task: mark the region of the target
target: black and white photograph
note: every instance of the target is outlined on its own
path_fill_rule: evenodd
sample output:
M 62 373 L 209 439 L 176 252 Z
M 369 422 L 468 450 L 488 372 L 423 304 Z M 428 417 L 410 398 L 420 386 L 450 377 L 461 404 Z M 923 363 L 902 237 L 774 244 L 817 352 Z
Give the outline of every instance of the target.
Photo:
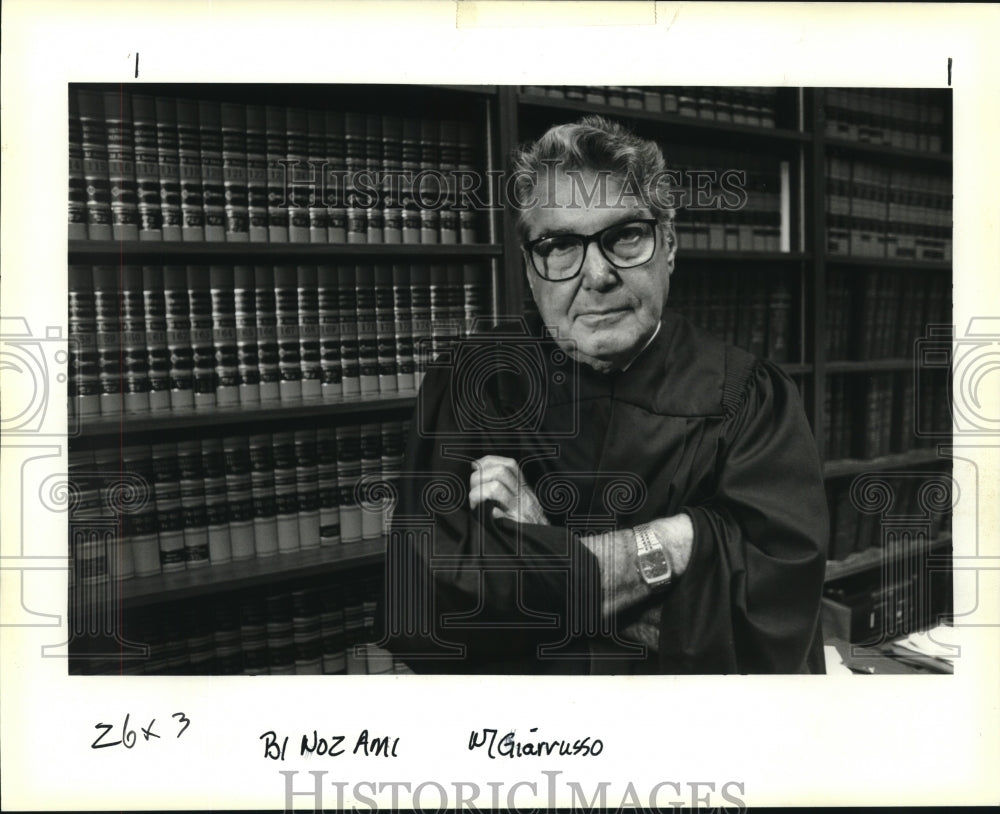
M 626 808 L 986 802 L 998 793 L 983 771 L 995 759 L 996 569 L 997 298 L 989 270 L 996 159 L 974 169 L 997 123 L 973 127 L 987 53 L 934 55 L 934 68 L 858 73 L 817 60 L 813 70 L 774 16 L 764 26 L 791 54 L 759 54 L 746 72 L 731 53 L 722 72 L 699 63 L 698 37 L 712 17 L 686 20 L 693 70 L 659 69 L 654 46 L 685 21 L 683 7 L 627 2 L 616 27 L 611 4 L 580 4 L 581 24 L 561 29 L 552 3 L 529 30 L 487 3 L 429 4 L 426 32 L 416 4 L 373 4 L 371 63 L 336 66 L 285 40 L 271 43 L 305 62 L 268 68 L 231 44 L 258 14 L 258 56 L 272 40 L 263 8 L 234 3 L 165 18 L 161 45 L 122 45 L 115 66 L 66 63 L 45 77 L 44 127 L 4 126 L 3 400 L 4 634 L 4 794 L 21 810 L 173 809 Z M 554 42 L 535 68 L 515 55 L 444 71 L 402 49 L 405 22 L 468 55 L 490 42 Z M 343 53 L 365 54 L 361 25 L 335 3 L 323 14 L 307 4 L 274 26 L 314 43 L 306 21 L 343 22 Z M 632 70 L 605 54 L 592 66 L 584 54 L 602 30 L 643 43 Z M 164 50 L 188 20 L 192 46 L 213 40 L 222 49 L 197 70 Z M 8 142 L 51 164 L 31 188 Z M 55 738 L 64 783 L 49 786 L 41 748 Z M 4 106 L 14 99 L 11 69 L 36 59 L 20 51 L 5 56 Z M 902 67 L 934 27 L 914 21 L 914 41 L 898 44 Z M 881 780 L 870 759 L 899 745 L 893 777 Z M 36 41 L 41 23 L 17 3 L 16 24 Z M 941 764 L 943 738 L 958 738 L 963 763 Z M 984 47 L 968 17 L 947 36 Z M 819 5 L 808 36 L 822 39 L 824 6 Z M 21 98 L 18 116 L 44 120 Z M 867 737 L 866 757 L 846 744 Z

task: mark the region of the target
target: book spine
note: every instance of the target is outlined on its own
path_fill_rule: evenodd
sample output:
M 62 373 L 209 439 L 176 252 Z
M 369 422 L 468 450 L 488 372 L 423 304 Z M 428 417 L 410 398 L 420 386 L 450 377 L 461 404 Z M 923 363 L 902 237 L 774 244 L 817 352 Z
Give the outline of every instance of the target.
M 334 545 L 340 542 L 339 492 L 337 481 L 336 437 L 334 428 L 324 427 L 317 430 L 317 486 L 319 509 L 319 532 L 321 545 Z
M 393 307 L 394 301 L 391 266 L 379 264 L 375 266 L 375 309 L 379 391 L 383 393 L 398 392 L 398 379 L 396 345 L 396 326 Z
M 187 279 L 192 359 L 192 377 L 194 396 L 194 404 L 196 408 L 213 408 L 217 405 L 216 392 L 218 384 L 215 361 L 215 351 L 213 343 L 213 324 L 211 286 L 209 268 L 204 266 L 187 266 Z
M 111 193 L 111 206 L 113 239 L 121 241 L 135 241 L 139 239 L 139 224 L 135 172 L 131 101 L 131 94 L 116 92 L 105 92 L 103 96 L 106 128 L 108 143 L 108 175 Z
M 302 396 L 309 399 L 320 398 L 322 394 L 323 371 L 321 361 L 318 274 L 316 266 L 298 266 L 297 271 L 297 304 L 299 331 L 299 349 L 302 379 Z
M 68 271 L 68 299 L 69 303 L 68 330 L 72 341 L 69 345 L 70 375 L 68 396 L 75 399 L 75 412 L 80 417 L 99 415 L 101 410 L 100 397 L 99 363 L 96 338 L 97 333 L 92 268 L 86 265 L 70 265 Z
M 228 487 L 225 475 L 225 461 L 221 441 L 214 439 L 211 445 L 204 441 L 197 443 L 196 452 L 199 456 L 203 480 L 204 508 L 207 529 L 209 550 L 209 560 L 213 565 L 233 560 L 233 541 L 229 525 Z
M 167 341 L 170 363 L 171 409 L 194 407 L 194 367 L 186 268 L 176 266 L 166 266 L 163 270 L 164 291 L 167 333 Z
M 444 347 L 446 338 L 453 333 L 450 323 L 451 312 L 448 291 L 447 268 L 444 264 L 431 264 L 429 278 L 429 299 L 431 330 L 431 357 L 435 359 Z
M 392 266 L 393 305 L 394 315 L 397 380 L 397 388 L 400 392 L 411 391 L 415 388 L 412 322 L 411 293 L 407 268 L 400 264 Z
M 273 434 L 274 488 L 277 514 L 278 550 L 282 553 L 298 550 L 300 546 L 298 519 L 299 508 L 297 490 L 297 481 L 294 432 L 288 431 Z
M 203 180 L 197 102 L 186 100 L 176 100 L 176 112 L 180 189 L 180 202 L 182 218 L 182 237 L 183 241 L 198 242 L 206 240 Z
M 340 350 L 339 307 L 337 284 L 337 271 L 335 265 L 319 265 L 317 272 L 318 293 L 317 300 L 319 320 L 319 348 L 322 379 L 321 392 L 324 400 L 338 400 L 343 394 L 343 389 Z
M 176 446 L 180 493 L 184 527 L 183 531 L 186 568 L 191 569 L 206 567 L 210 564 L 208 526 L 202 470 L 200 444 L 197 440 L 179 442 Z
M 155 480 L 152 461 L 152 449 L 147 445 L 126 446 L 122 451 L 123 469 L 149 486 L 150 492 L 147 500 L 125 514 L 124 525 L 127 544 L 130 549 L 135 575 L 139 577 L 149 576 L 160 572 L 159 542 L 157 532 L 157 515 L 152 490 Z
M 379 179 L 383 166 L 382 117 L 377 114 L 368 114 L 365 119 L 365 172 L 363 183 L 359 184 L 360 191 L 364 193 L 364 200 L 366 227 L 366 242 L 374 244 L 384 243 L 385 214 L 383 209 L 385 197 Z
M 308 142 L 308 118 L 305 110 L 290 108 L 286 110 L 286 138 L 288 169 L 290 192 L 288 199 L 289 241 L 295 243 L 310 243 L 309 208 L 315 186 L 311 183 L 312 169 L 309 165 Z
M 366 504 L 362 506 L 362 540 L 380 540 L 384 530 L 384 515 L 381 507 L 372 504 L 369 499 L 373 492 L 372 487 L 373 480 L 380 476 L 382 459 L 382 443 L 381 426 L 377 423 L 366 423 L 360 427 L 361 475 L 364 480 L 360 489 L 362 498 Z
M 106 563 L 106 573 L 111 580 L 120 581 L 133 577 L 135 573 L 133 552 L 126 538 L 126 517 L 120 515 L 117 528 L 100 543 Z M 94 452 L 94 471 L 99 480 L 99 495 L 107 501 L 106 485 L 119 479 L 124 468 L 121 447 L 105 447 Z M 95 515 L 99 516 L 104 513 L 101 508 L 96 507 Z
M 421 228 L 420 209 L 417 199 L 417 191 L 413 186 L 421 168 L 421 124 L 419 119 L 405 117 L 403 121 L 401 150 L 402 180 L 400 191 L 400 197 L 402 212 L 402 243 L 407 244 L 417 244 L 421 242 Z
M 475 152 L 476 135 L 474 122 L 463 120 L 459 122 L 457 164 L 458 171 L 469 177 L 476 171 Z M 461 244 L 472 244 L 477 242 L 478 214 L 475 207 L 462 200 L 459 212 L 459 236 Z
M 98 372 L 100 391 L 100 411 L 102 415 L 119 415 L 122 408 L 122 376 L 119 326 L 119 296 L 117 275 L 114 266 L 93 266 L 93 281 Z
M 274 285 L 274 272 L 272 267 L 259 265 L 254 267 L 255 298 L 259 372 L 259 383 L 260 403 L 271 404 L 280 400 L 281 372 L 277 339 L 277 315 Z
M 296 489 L 298 508 L 297 514 L 299 547 L 304 550 L 320 546 L 319 485 L 317 463 L 317 438 L 315 430 L 297 430 L 294 434 L 294 446 L 296 469 Z
M 241 382 L 239 352 L 238 347 L 234 290 L 235 286 L 234 271 L 230 266 L 210 266 L 212 337 L 216 386 L 216 402 L 218 406 L 229 406 L 239 403 Z
M 243 405 L 257 405 L 261 400 L 257 329 L 256 297 L 253 267 L 240 265 L 234 268 L 234 280 L 233 301 L 235 322 L 239 401 Z
M 295 266 L 279 266 L 274 268 L 278 361 L 281 376 L 280 385 L 280 401 L 294 403 L 302 399 L 302 374 L 300 352 L 300 336 L 297 300 L 297 279 Z
M 159 97 L 155 98 L 156 119 L 157 155 L 163 237 L 165 241 L 181 241 L 184 220 L 181 199 L 180 164 L 176 104 L 173 99 Z
M 180 478 L 175 445 L 169 443 L 152 445 L 152 462 L 155 480 L 154 489 L 160 556 L 160 570 L 164 573 L 179 571 L 186 569 L 184 538 L 184 517 L 181 503 Z
M 76 91 L 77 107 L 79 114 L 81 131 L 82 165 L 86 193 L 87 237 L 92 240 L 112 240 L 111 194 L 108 171 L 107 135 L 103 111 L 103 99 L 98 92 Z
M 256 243 L 268 243 L 268 175 L 267 152 L 267 127 L 264 107 L 259 105 L 248 105 L 245 110 L 246 124 L 246 162 L 249 241 Z
M 772 284 L 768 304 L 768 343 L 766 355 L 770 360 L 781 363 L 789 361 L 791 294 L 786 282 L 780 280 Z
M 323 113 L 318 111 L 308 111 L 308 147 L 309 167 L 312 179 L 312 186 L 308 202 L 309 235 L 311 243 L 324 243 L 328 242 L 329 218 L 326 196 L 326 177 L 327 172 L 325 122 Z
M 431 354 L 431 336 L 432 328 L 430 276 L 430 268 L 419 264 L 410 267 L 410 281 L 413 348 L 414 364 L 414 385 L 419 389 L 426 371 L 427 362 Z
M 277 506 L 274 487 L 274 461 L 272 449 L 272 437 L 268 434 L 256 434 L 249 437 L 249 451 L 251 463 L 252 502 L 254 515 L 253 526 L 256 551 L 258 557 L 270 557 L 278 552 Z
M 327 161 L 326 178 L 326 191 L 328 227 L 327 239 L 328 243 L 346 243 L 346 228 L 345 190 L 346 182 L 346 155 L 344 114 L 340 111 L 325 111 L 324 116 L 325 142 L 325 153 Z
M 403 242 L 402 234 L 403 216 L 401 195 L 402 153 L 402 137 L 403 119 L 397 116 L 387 115 L 382 117 L 383 168 L 387 179 L 383 189 L 383 211 L 384 227 L 383 232 L 384 242 L 388 244 L 399 244 Z
M 319 612 L 318 607 L 318 598 L 315 591 L 299 589 L 291 592 L 293 608 L 292 624 L 293 628 L 293 646 L 296 675 L 322 675 L 322 662 Z
M 374 269 L 371 265 L 359 265 L 356 270 L 355 286 L 356 294 L 359 375 L 360 393 L 365 396 L 379 392 L 377 339 L 377 329 Z
M 87 186 L 84 171 L 83 129 L 80 116 L 77 93 L 71 88 L 68 95 L 68 156 L 68 231 L 67 236 L 69 240 L 87 239 Z
M 287 157 L 287 144 L 285 114 L 284 109 L 276 106 L 267 106 L 265 111 L 266 129 L 266 145 L 269 241 L 285 243 L 289 241 L 289 215 L 288 206 L 289 180 L 286 167 Z
M 249 439 L 245 436 L 227 436 L 222 439 L 228 506 L 229 526 L 233 560 L 252 559 L 256 553 L 256 543 L 254 535 L 254 508 L 251 477 L 251 467 L 249 447 Z
M 332 591 L 323 592 L 321 596 L 322 609 L 320 618 L 321 624 L 321 644 L 323 667 L 324 674 L 344 674 L 346 670 L 346 638 L 342 600 L 338 591 Z
M 163 237 L 163 221 L 162 216 L 155 98 L 136 94 L 132 99 L 132 122 L 139 235 L 141 241 L 160 241 Z
M 444 179 L 445 187 L 442 205 L 440 209 L 440 244 L 458 244 L 460 239 L 459 218 L 456 198 L 457 190 L 455 174 L 458 167 L 458 122 L 453 120 L 444 120 L 439 123 L 439 170 Z
M 249 242 L 248 160 L 246 108 L 243 104 L 222 103 L 220 108 L 221 116 L 221 152 L 224 195 L 225 233 L 227 242 Z
M 127 412 L 147 412 L 150 408 L 150 380 L 145 332 L 146 328 L 143 297 L 143 274 L 141 266 L 127 265 L 122 270 L 122 288 L 120 306 L 121 348 L 124 378 L 124 407 Z
M 291 598 L 288 593 L 282 593 L 266 597 L 267 611 L 267 643 L 269 675 L 287 675 L 294 674 L 294 653 Z
M 343 425 L 336 428 L 336 443 L 337 477 L 339 491 L 340 535 L 342 542 L 355 542 L 362 539 L 363 531 L 361 509 L 356 496 L 356 489 L 361 473 L 361 441 L 360 428 L 356 425 Z
M 240 637 L 242 648 L 242 663 L 244 675 L 268 675 L 267 635 L 266 630 L 266 607 L 262 597 L 254 597 L 242 600 L 240 607 Z
M 226 227 L 226 193 L 223 168 L 223 139 L 220 106 L 218 102 L 201 100 L 198 104 L 198 126 L 203 196 L 205 239 L 215 243 L 227 240 Z
M 360 392 L 360 371 L 358 353 L 358 316 L 356 306 L 356 274 L 353 266 L 342 265 L 337 268 L 338 280 L 339 324 L 340 330 L 340 351 L 342 378 L 342 392 L 345 397 L 357 396 Z
M 171 408 L 171 357 L 167 334 L 165 291 L 163 268 L 156 266 L 144 266 L 142 270 L 143 304 L 145 324 L 145 339 L 147 358 L 147 367 L 150 387 L 149 394 L 149 403 L 151 411 L 161 411 Z
M 358 176 L 365 168 L 366 155 L 365 138 L 365 118 L 361 113 L 347 112 L 344 117 L 345 153 L 345 175 L 346 238 L 348 243 L 357 244 L 367 243 L 367 227 L 366 208 L 363 204 L 358 188 Z

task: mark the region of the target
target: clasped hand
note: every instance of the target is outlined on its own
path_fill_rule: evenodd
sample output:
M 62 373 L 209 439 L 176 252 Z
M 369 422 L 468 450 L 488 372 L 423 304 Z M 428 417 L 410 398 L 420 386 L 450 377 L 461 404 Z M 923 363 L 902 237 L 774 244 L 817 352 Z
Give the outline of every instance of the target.
M 493 517 L 510 519 L 516 522 L 546 525 L 550 524 L 536 496 L 524 477 L 517 462 L 513 459 L 494 455 L 487 455 L 473 462 L 473 469 L 470 479 L 470 508 L 474 510 L 480 505 L 491 504 Z

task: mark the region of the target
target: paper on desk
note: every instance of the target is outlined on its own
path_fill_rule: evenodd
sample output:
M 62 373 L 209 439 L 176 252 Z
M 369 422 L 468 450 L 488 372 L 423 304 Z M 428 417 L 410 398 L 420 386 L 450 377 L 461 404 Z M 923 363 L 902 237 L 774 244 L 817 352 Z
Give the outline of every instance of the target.
M 949 661 L 953 661 L 959 654 L 958 638 L 953 627 L 946 625 L 939 625 L 931 630 L 914 633 L 904 639 L 894 643 L 898 647 L 910 650 L 920 654 Z
M 854 675 L 853 671 L 845 665 L 837 648 L 831 645 L 824 645 L 826 669 L 826 675 Z

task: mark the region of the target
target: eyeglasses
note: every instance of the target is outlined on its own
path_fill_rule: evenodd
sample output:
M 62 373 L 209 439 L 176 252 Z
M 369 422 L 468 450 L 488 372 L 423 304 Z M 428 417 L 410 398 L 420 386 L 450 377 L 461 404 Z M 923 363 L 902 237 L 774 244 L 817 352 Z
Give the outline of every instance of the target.
M 548 281 L 567 281 L 576 277 L 582 269 L 585 256 L 591 242 L 596 242 L 602 255 L 610 264 L 619 269 L 633 268 L 648 262 L 656 251 L 656 219 L 638 219 L 615 224 L 590 235 L 560 234 L 542 237 L 522 245 L 529 258 L 534 270 L 539 276 Z

